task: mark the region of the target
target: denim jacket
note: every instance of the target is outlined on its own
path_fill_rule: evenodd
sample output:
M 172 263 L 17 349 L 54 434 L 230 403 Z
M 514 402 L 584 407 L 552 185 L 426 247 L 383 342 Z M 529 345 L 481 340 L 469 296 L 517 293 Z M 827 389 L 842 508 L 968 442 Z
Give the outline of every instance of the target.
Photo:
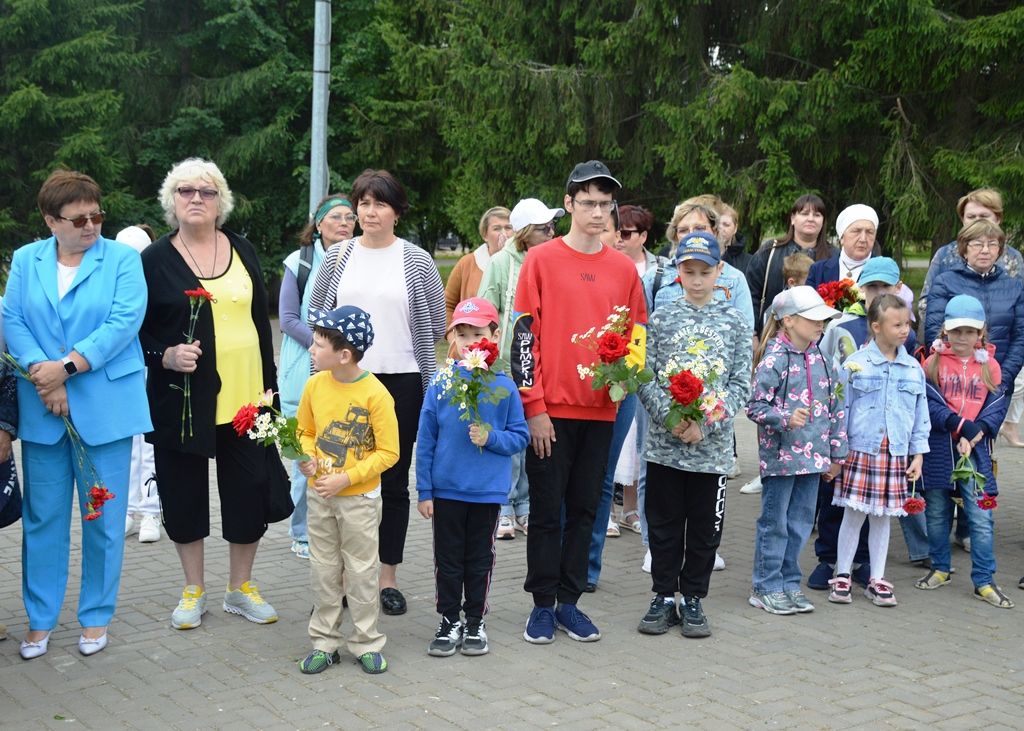
M 787 476 L 827 472 L 833 462 L 843 460 L 847 453 L 844 413 L 835 389 L 836 379 L 816 344 L 811 344 L 806 351 L 798 350 L 783 333 L 770 340 L 754 374 L 752 394 L 747 406 L 747 416 L 757 425 L 761 476 Z M 812 413 L 803 427 L 790 427 L 789 422 L 794 410 L 802 407 L 809 408 Z
M 875 455 L 879 454 L 882 438 L 888 435 L 890 455 L 903 456 L 927 453 L 929 448 L 928 440 L 931 424 L 925 390 L 925 374 L 917 361 L 901 345 L 895 361 L 890 361 L 881 353 L 876 343 L 872 341 L 861 349 L 849 356 L 839 374 L 844 390 L 846 425 L 850 450 Z
M 657 308 L 683 297 L 685 292 L 678 279 L 678 273 L 675 267 L 670 264 L 664 265 L 659 262 L 658 266 L 649 268 L 643 276 L 642 281 L 649 314 L 654 312 Z M 714 300 L 731 303 L 750 326 L 754 328 L 753 311 L 750 291 L 743 273 L 726 262 L 722 271 L 716 280 L 713 293 Z M 653 289 L 660 270 L 662 276 L 657 290 Z

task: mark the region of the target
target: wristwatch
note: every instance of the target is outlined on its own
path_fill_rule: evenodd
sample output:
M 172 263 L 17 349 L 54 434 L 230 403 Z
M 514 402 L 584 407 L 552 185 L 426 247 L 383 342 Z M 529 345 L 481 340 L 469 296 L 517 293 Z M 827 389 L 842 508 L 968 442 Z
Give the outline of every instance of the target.
M 62 359 L 62 363 L 65 371 L 69 377 L 74 376 L 78 372 L 78 368 L 72 359 L 69 356 Z

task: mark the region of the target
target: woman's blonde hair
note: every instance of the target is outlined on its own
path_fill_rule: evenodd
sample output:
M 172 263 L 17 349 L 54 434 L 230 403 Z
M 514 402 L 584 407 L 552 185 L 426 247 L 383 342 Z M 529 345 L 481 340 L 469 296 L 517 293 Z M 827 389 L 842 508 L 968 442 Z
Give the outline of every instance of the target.
M 926 377 L 931 382 L 937 386 L 939 385 L 939 352 L 934 352 L 926 359 L 925 366 Z M 982 381 L 986 388 L 991 393 L 995 393 L 998 387 L 994 383 L 988 361 L 987 360 L 981 364 L 981 375 Z M 986 345 L 986 328 L 982 327 L 980 333 L 980 344 L 983 349 Z M 948 334 L 943 326 L 938 337 L 945 342 L 948 342 Z
M 967 246 L 970 241 L 983 237 L 997 238 L 999 245 L 997 258 L 1002 256 L 1005 248 L 1006 236 L 1001 227 L 990 219 L 979 219 L 961 228 L 957 236 L 957 250 L 962 259 L 966 257 Z
M 184 160 L 174 165 L 168 173 L 160 187 L 159 200 L 164 212 L 166 224 L 177 229 L 179 224 L 175 214 L 174 199 L 177 189 L 181 183 L 199 180 L 207 181 L 219 191 L 216 201 L 218 206 L 217 227 L 221 228 L 228 218 L 234 207 L 234 198 L 223 174 L 217 165 L 211 161 L 196 157 Z
M 490 218 L 496 218 L 508 220 L 511 212 L 508 208 L 501 206 L 495 206 L 484 212 L 479 222 L 478 227 L 481 239 L 486 239 L 487 230 L 490 224 Z
M 512 240 L 516 250 L 520 252 L 524 252 L 528 249 L 526 242 L 531 234 L 535 231 L 541 228 L 542 224 L 526 224 L 523 228 L 513 233 Z
M 998 222 L 1002 222 L 1004 209 L 1002 196 L 998 191 L 992 188 L 982 188 L 971 191 L 959 199 L 956 209 L 958 218 L 962 220 L 967 203 L 972 202 L 985 207 L 992 211 Z
M 670 221 L 667 225 L 666 236 L 671 245 L 675 246 L 678 243 L 676 235 L 677 227 L 680 221 L 687 216 L 696 211 L 705 216 L 713 233 L 717 233 L 717 227 L 718 215 L 715 210 L 701 203 L 691 202 L 696 199 L 691 199 L 678 204 L 674 210 Z
M 768 344 L 777 334 L 780 329 L 780 321 L 775 317 L 773 312 L 770 311 L 768 321 L 763 328 L 761 338 L 753 358 L 753 369 L 754 373 L 764 356 Z

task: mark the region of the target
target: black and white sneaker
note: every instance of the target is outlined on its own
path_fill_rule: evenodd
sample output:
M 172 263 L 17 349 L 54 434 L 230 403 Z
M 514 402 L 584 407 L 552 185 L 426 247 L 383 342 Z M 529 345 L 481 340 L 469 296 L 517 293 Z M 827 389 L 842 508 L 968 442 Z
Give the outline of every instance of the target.
M 711 632 L 707 618 L 703 611 L 700 598 L 696 597 L 684 597 L 681 605 L 682 625 L 681 630 L 683 637 L 700 638 L 710 636 Z
M 428 649 L 428 655 L 439 657 L 447 657 L 456 653 L 463 642 L 463 624 L 461 620 L 453 621 L 443 615 L 434 638 L 430 643 Z
M 637 627 L 640 633 L 657 635 L 664 634 L 673 626 L 680 622 L 674 598 L 658 594 L 654 596 L 646 613 Z
M 483 655 L 489 652 L 488 640 L 484 621 L 480 618 L 472 617 L 467 617 L 465 631 L 462 643 L 461 654 L 471 656 Z

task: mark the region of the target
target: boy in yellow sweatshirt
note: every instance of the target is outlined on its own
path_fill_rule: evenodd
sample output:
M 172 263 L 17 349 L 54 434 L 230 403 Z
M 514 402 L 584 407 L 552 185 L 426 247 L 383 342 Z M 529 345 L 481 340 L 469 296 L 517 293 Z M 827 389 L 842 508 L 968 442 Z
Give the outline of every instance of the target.
M 298 664 L 302 673 L 318 673 L 340 660 L 342 601 L 345 597 L 354 627 L 345 642 L 366 673 L 377 674 L 386 671 L 388 665 L 381 652 L 387 637 L 377 629 L 380 604 L 378 589 L 378 528 L 381 516 L 381 473 L 397 462 L 399 447 L 398 427 L 393 398 L 377 378 L 357 365 L 374 340 L 369 314 L 355 306 L 343 306 L 331 311 L 311 311 L 314 335 L 310 353 L 317 372 L 306 382 L 297 411 L 298 427 L 303 449 L 313 459 L 299 463 L 308 480 L 308 527 L 312 588 L 316 604 L 308 622 L 313 651 Z

